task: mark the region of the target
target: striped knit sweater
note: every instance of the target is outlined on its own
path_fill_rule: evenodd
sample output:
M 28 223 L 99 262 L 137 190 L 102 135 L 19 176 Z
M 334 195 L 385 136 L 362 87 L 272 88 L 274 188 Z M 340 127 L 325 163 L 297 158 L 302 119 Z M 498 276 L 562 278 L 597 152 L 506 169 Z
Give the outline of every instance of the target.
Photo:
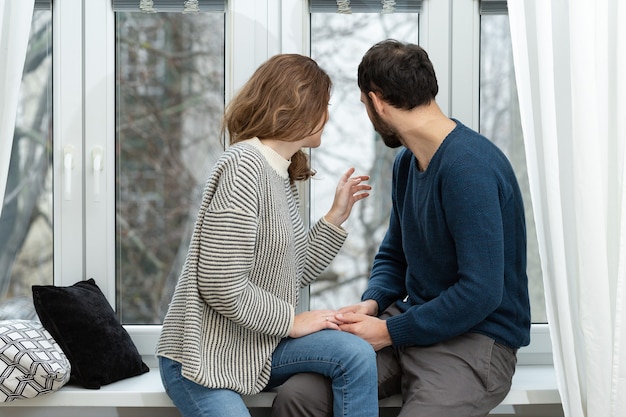
M 288 335 L 293 324 L 299 289 L 311 283 L 328 265 L 340 249 L 347 235 L 345 231 L 321 219 L 307 232 L 300 217 L 297 189 L 289 180 L 287 170 L 290 163 L 255 138 L 230 146 L 216 164 L 206 184 L 185 264 L 164 322 L 156 353 L 181 363 L 183 376 L 197 383 L 212 388 L 226 388 L 242 394 L 255 394 L 262 390 L 269 380 L 272 354 L 280 340 Z

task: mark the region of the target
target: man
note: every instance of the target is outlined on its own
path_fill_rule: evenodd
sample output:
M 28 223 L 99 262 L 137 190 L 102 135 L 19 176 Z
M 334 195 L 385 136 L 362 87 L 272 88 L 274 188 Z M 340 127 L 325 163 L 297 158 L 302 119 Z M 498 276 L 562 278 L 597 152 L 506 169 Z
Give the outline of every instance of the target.
M 368 286 L 360 303 L 342 308 L 335 318 L 341 329 L 358 335 L 369 342 L 377 352 L 379 398 L 401 393 L 403 401 L 401 416 L 434 417 L 465 417 L 486 415 L 507 396 L 515 369 L 517 348 L 529 344 L 530 314 L 526 268 L 526 232 L 522 197 L 510 162 L 492 142 L 455 120 L 447 118 L 435 102 L 438 86 L 433 66 L 426 52 L 420 46 L 387 40 L 374 45 L 365 55 L 358 68 L 358 82 L 363 102 L 374 127 L 389 148 L 404 147 L 395 160 L 391 193 L 393 204 L 388 229 L 375 258 Z M 274 417 L 331 416 L 332 412 L 329 382 L 322 377 L 299 373 L 282 386 L 275 401 Z

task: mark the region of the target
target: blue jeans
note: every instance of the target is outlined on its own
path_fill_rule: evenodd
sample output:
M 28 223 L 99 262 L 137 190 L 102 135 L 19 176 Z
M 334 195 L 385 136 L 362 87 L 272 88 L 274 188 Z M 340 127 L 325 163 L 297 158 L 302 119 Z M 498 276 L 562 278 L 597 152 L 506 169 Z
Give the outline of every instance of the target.
M 232 390 L 224 389 L 211 389 L 196 383 L 182 376 L 180 363 L 164 357 L 159 357 L 159 365 L 162 382 L 167 393 L 183 417 L 250 417 L 250 414 L 241 396 Z
M 295 339 L 289 338 L 283 339 L 274 352 L 272 359 L 272 369 L 268 388 L 276 387 L 283 383 L 291 376 L 298 373 L 316 373 L 329 377 L 332 382 L 334 417 L 363 417 L 378 416 L 378 401 L 376 359 L 375 353 L 370 345 L 360 338 L 349 333 L 332 330 L 325 330 Z M 166 391 L 183 417 L 238 417 L 250 415 L 240 395 L 233 391 L 225 389 L 211 389 L 192 382 L 181 375 L 181 364 L 166 358 L 159 357 L 161 376 Z

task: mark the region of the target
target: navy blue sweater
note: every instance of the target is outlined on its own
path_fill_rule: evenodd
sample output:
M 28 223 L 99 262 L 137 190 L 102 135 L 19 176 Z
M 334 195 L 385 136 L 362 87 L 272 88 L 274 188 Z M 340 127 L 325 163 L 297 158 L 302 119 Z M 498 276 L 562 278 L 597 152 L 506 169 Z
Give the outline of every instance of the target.
M 444 140 L 423 173 L 418 170 L 416 159 L 410 150 L 404 148 L 397 157 L 393 169 L 392 197 L 393 203 L 388 230 L 375 258 L 368 288 L 361 298 L 377 300 L 380 312 L 396 301 L 403 313 L 386 321 L 394 345 L 431 345 L 467 332 L 476 332 L 486 335 L 507 346 L 515 348 L 529 344 L 530 314 L 526 268 L 526 234 L 523 201 L 515 175 L 507 158 L 492 142 L 455 120 L 457 126 Z

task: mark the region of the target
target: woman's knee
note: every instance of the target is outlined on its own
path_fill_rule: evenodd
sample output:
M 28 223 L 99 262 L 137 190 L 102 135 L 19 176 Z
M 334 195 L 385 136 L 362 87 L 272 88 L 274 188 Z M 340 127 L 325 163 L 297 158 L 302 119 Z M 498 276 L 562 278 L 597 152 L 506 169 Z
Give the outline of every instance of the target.
M 365 366 L 369 365 L 375 368 L 376 366 L 376 353 L 373 348 L 369 343 L 357 336 L 351 335 L 352 337 L 343 344 L 343 348 L 347 356 L 351 361 Z

